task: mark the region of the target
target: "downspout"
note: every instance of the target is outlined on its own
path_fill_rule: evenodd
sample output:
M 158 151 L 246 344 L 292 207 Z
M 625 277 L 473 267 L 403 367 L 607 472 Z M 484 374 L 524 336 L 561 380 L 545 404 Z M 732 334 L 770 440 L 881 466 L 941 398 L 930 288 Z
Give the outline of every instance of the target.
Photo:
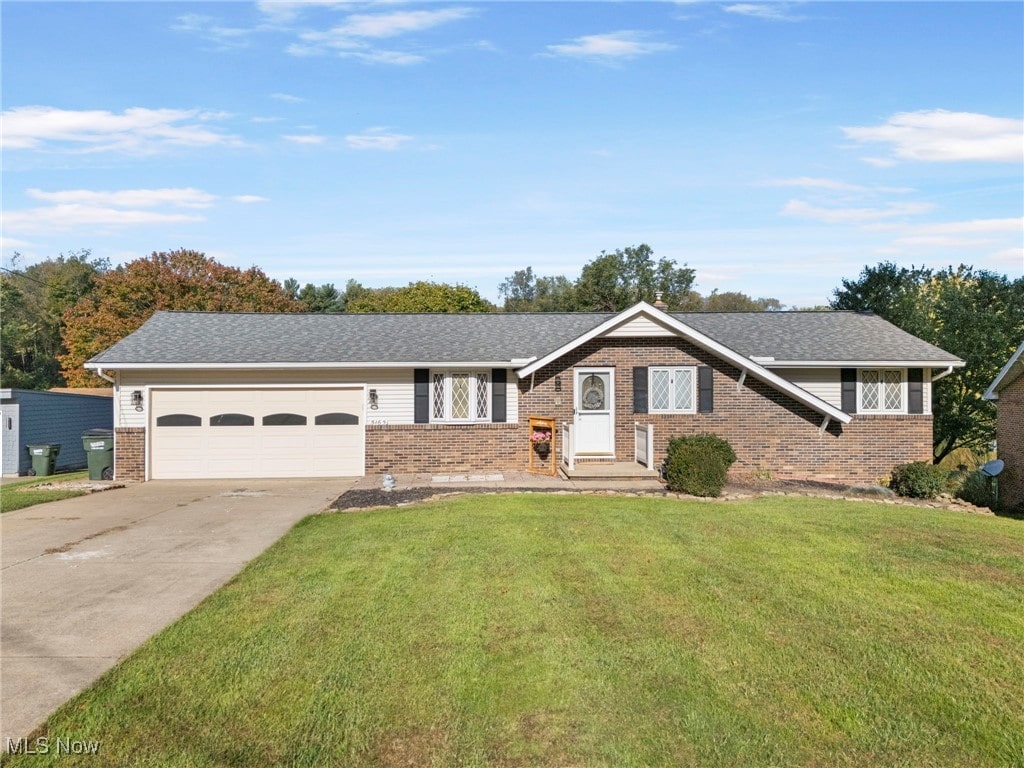
M 112 378 L 104 373 L 102 367 L 96 368 L 96 375 L 105 380 L 116 386 L 117 382 Z
M 929 380 L 933 383 L 945 377 L 953 372 L 953 366 L 951 365 L 937 375 L 934 376 Z

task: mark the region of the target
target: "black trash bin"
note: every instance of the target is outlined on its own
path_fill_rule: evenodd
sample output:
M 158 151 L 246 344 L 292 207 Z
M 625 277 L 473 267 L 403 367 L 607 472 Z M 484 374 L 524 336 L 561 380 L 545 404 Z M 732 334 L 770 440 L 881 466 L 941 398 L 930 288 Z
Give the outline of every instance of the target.
M 114 442 L 113 431 L 108 429 L 91 429 L 82 434 L 83 447 L 86 453 L 90 480 L 113 480 L 113 456 Z
M 54 474 L 55 470 L 55 462 L 61 448 L 61 444 L 38 444 L 26 446 L 32 461 L 31 475 L 40 476 L 49 476 Z

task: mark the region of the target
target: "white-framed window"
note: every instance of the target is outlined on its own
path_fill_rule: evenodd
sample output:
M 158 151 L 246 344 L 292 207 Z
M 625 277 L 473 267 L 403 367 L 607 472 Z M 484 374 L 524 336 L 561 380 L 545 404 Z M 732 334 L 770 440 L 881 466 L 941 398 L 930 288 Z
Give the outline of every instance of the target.
M 483 422 L 490 421 L 490 371 L 458 371 L 431 371 L 431 422 Z
M 907 378 L 905 369 L 880 369 L 863 369 L 859 370 L 858 389 L 858 413 L 907 413 Z
M 696 413 L 697 403 L 697 382 L 696 367 L 649 367 L 649 411 L 653 413 L 661 412 L 672 413 Z

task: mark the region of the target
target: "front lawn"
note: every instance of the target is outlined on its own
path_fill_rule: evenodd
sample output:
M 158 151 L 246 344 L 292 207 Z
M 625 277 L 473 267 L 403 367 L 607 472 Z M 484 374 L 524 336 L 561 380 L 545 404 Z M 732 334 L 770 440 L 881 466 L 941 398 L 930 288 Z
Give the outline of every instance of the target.
M 4 484 L 0 490 L 0 513 L 8 512 L 43 503 L 84 495 L 84 491 L 64 489 L 58 490 L 40 489 L 35 486 L 51 482 L 60 482 L 86 479 L 88 471 L 81 471 L 41 477 L 34 477 L 21 481 Z
M 617 496 L 471 495 L 415 508 L 309 517 L 221 590 L 51 717 L 45 736 L 98 742 L 103 765 L 548 766 L 1007 766 L 1024 764 L 1024 527 L 1016 521 L 926 509 L 784 497 L 718 504 Z M 53 763 L 97 765 L 96 759 L 50 754 Z

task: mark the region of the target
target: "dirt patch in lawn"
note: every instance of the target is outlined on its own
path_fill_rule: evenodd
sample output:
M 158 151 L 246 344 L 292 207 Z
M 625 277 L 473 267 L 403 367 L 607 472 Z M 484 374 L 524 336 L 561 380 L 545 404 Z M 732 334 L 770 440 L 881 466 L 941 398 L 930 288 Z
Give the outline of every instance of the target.
M 74 480 L 72 481 L 53 481 L 34 484 L 24 487 L 10 489 L 14 491 L 37 491 L 41 490 L 50 491 L 79 491 L 87 493 L 100 492 L 125 487 L 125 483 L 107 481 Z
M 386 492 L 380 489 L 357 489 L 348 491 L 339 497 L 330 505 L 331 509 L 339 510 L 402 506 L 438 497 L 456 494 L 489 492 L 493 493 L 494 489 L 467 487 L 459 487 L 458 490 L 442 491 L 435 488 L 423 486 Z

